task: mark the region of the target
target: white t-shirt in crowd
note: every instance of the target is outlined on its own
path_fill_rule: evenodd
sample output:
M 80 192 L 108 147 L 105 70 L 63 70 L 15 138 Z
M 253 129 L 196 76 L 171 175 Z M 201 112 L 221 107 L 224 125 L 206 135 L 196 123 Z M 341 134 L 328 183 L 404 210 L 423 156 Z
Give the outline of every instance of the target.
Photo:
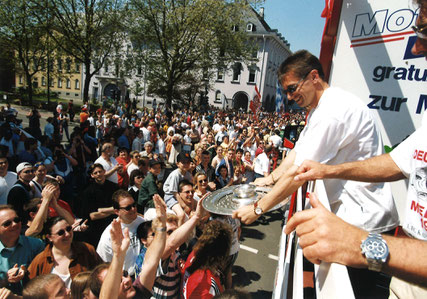
M 255 159 L 254 164 L 254 172 L 256 173 L 264 176 L 264 173 L 269 173 L 270 165 L 270 161 L 268 157 L 265 152 L 260 153 Z
M 281 147 L 282 143 L 282 138 L 279 136 L 275 134 L 275 135 L 270 136 L 270 140 L 272 144 L 275 148 L 277 148 Z
M 103 166 L 105 171 L 107 172 L 109 171 L 117 165 L 118 163 L 115 158 L 111 157 L 110 158 L 111 165 L 101 156 L 93 163 L 98 163 L 102 165 Z M 110 175 L 107 179 L 108 180 L 114 183 L 118 184 L 118 176 L 116 170 L 114 173 Z
M 307 124 L 301 133 L 295 148 L 296 155 L 294 164 L 300 166 L 304 160 L 308 159 L 332 165 L 359 160 L 365 160 L 371 157 L 381 155 L 383 151 L 383 147 L 378 126 L 366 105 L 356 96 L 339 88 L 330 87 L 326 89 L 320 99 L 318 106 L 311 110 L 307 120 Z M 386 183 L 368 183 L 336 179 L 323 179 L 331 207 L 331 211 L 349 223 L 371 232 L 383 232 L 392 229 L 398 225 L 399 220 L 395 204 L 392 197 L 390 184 Z
M 7 204 L 7 200 L 8 194 L 10 190 L 13 186 L 17 180 L 17 174 L 14 172 L 8 171 L 5 177 L 0 177 L 0 204 Z
M 405 204 L 405 216 L 401 226 L 407 234 L 415 238 L 423 240 L 427 240 L 427 138 L 427 124 L 425 124 L 427 117 L 427 113 L 424 111 L 423 125 L 397 147 L 390 153 L 392 159 L 400 169 L 405 176 L 409 178 L 409 183 L 406 203 Z
M 139 225 L 145 221 L 141 216 L 137 216 L 137 218 L 133 222 L 129 224 L 121 223 L 122 230 L 123 229 L 128 227 L 130 240 L 130 245 L 127 251 L 124 263 L 123 269 L 128 271 L 129 274 L 132 275 L 136 272 L 134 268 L 136 259 L 140 252 L 141 246 L 142 246 L 137 236 L 137 229 Z M 96 250 L 100 257 L 106 262 L 112 262 L 113 252 L 111 245 L 111 238 L 110 236 L 111 224 L 106 227 L 106 228 L 102 234 Z
M 131 174 L 133 170 L 139 169 L 139 168 L 136 164 L 132 163 L 128 166 L 127 171 L 128 175 L 130 178 L 130 174 Z

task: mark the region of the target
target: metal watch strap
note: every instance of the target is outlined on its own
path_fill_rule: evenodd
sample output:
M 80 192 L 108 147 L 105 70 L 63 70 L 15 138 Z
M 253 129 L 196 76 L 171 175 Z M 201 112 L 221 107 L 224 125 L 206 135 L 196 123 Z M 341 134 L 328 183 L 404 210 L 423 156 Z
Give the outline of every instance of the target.
M 380 272 L 384 263 L 385 263 L 388 257 L 389 253 L 387 242 L 382 238 L 381 234 L 375 233 L 369 233 L 368 237 L 363 241 L 361 245 L 362 253 L 366 258 L 368 265 L 368 269 L 372 271 Z

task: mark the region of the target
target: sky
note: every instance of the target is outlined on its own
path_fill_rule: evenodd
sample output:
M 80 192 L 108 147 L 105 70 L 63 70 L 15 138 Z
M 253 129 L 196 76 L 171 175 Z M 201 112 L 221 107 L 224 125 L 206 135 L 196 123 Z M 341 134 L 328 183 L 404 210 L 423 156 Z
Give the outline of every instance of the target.
M 302 49 L 306 49 L 318 57 L 320 53 L 320 44 L 325 23 L 325 19 L 320 16 L 325 5 L 325 0 L 266 0 L 264 4 L 264 17 L 266 21 L 272 29 L 277 29 L 290 44 L 293 52 Z

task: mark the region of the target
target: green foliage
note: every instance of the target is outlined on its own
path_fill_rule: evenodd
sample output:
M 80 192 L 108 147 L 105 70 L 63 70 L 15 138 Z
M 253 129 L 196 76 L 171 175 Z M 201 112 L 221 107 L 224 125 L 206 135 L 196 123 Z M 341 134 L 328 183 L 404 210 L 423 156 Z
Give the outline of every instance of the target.
M 25 75 L 30 104 L 32 100 L 32 86 L 31 88 L 32 77 L 37 73 L 42 70 L 44 61 L 48 52 L 51 50 L 46 39 L 46 26 L 48 18 L 44 11 L 40 10 L 41 4 L 34 1 L 18 0 L 0 0 L 0 38 L 2 41 L 2 46 L 6 48 L 4 53 L 14 53 L 13 57 L 17 72 Z
M 244 30 L 232 31 L 233 25 L 244 29 L 244 17 L 248 12 L 250 8 L 246 1 L 242 0 L 229 1 L 217 0 L 130 0 L 130 4 L 126 26 L 137 54 L 133 57 L 134 61 L 147 65 L 147 79 L 149 83 L 149 90 L 159 96 L 166 98 L 166 104 L 169 108 L 173 98 L 178 97 L 179 91 L 188 87 L 188 73 L 191 72 L 191 78 L 199 84 L 204 84 L 212 78 L 217 68 L 227 69 L 233 61 L 250 61 L 253 46 Z
M 123 39 L 123 29 L 121 20 L 124 12 L 124 1 L 118 0 L 47 0 L 49 6 L 48 8 L 52 16 L 52 31 L 50 31 L 50 35 L 56 43 L 62 52 L 72 57 L 78 62 L 83 63 L 86 74 L 83 89 L 83 93 L 84 99 L 88 99 L 88 86 L 92 77 L 103 65 L 106 59 L 112 53 L 113 49 L 121 46 Z

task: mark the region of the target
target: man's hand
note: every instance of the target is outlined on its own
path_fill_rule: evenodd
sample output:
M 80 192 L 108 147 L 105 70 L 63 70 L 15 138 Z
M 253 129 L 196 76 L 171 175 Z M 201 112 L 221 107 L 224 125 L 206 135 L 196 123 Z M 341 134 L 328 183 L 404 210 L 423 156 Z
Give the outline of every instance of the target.
M 212 191 L 216 190 L 216 186 L 215 182 L 210 182 L 209 181 L 208 186 Z
M 7 274 L 7 278 L 9 283 L 16 283 L 20 281 L 24 278 L 26 270 L 26 267 L 23 265 L 22 264 L 19 268 L 17 263 L 12 268 L 8 270 Z
M 250 224 L 257 220 L 260 217 L 254 213 L 254 205 L 248 205 L 246 206 L 241 207 L 237 210 L 233 211 L 232 217 L 235 218 L 239 219 L 242 223 L 246 224 Z
M 204 208 L 203 205 L 203 200 L 210 194 L 208 193 L 204 195 L 197 203 L 196 212 L 195 210 L 194 216 L 198 217 L 199 220 L 203 219 L 208 213 Z
M 117 218 L 112 221 L 110 233 L 112 248 L 114 254 L 120 256 L 124 257 L 130 244 L 130 240 L 128 228 L 126 228 L 122 231 L 121 223 L 119 219 L 118 220 Z
M 316 162 L 316 161 L 309 160 L 305 160 L 297 170 L 297 174 L 294 178 L 295 181 L 305 181 L 312 180 L 321 179 L 325 178 L 326 174 L 326 171 L 330 166 Z
M 362 240 L 366 239 L 368 233 L 346 222 L 326 209 L 320 202 L 314 194 L 310 194 L 310 199 L 311 209 L 299 212 L 292 216 L 286 225 L 285 233 L 289 235 L 294 229 L 299 237 L 299 245 L 302 247 L 304 256 L 313 263 L 318 264 L 322 261 L 338 263 L 354 267 L 366 267 L 366 260 L 361 252 L 360 245 Z
M 261 187 L 270 186 L 274 185 L 273 178 L 272 180 L 272 175 L 268 175 L 270 176 L 259 178 L 258 178 L 252 183 L 258 187 Z
M 48 200 L 46 201 L 51 202 L 54 196 L 54 194 L 56 187 L 54 185 L 50 184 L 47 184 L 43 189 L 41 194 L 43 199 L 44 200 Z
M 153 200 L 156 211 L 156 217 L 165 228 L 166 226 L 166 222 L 167 216 L 166 211 L 167 207 L 163 199 L 161 198 L 159 194 L 155 194 L 153 197 Z

